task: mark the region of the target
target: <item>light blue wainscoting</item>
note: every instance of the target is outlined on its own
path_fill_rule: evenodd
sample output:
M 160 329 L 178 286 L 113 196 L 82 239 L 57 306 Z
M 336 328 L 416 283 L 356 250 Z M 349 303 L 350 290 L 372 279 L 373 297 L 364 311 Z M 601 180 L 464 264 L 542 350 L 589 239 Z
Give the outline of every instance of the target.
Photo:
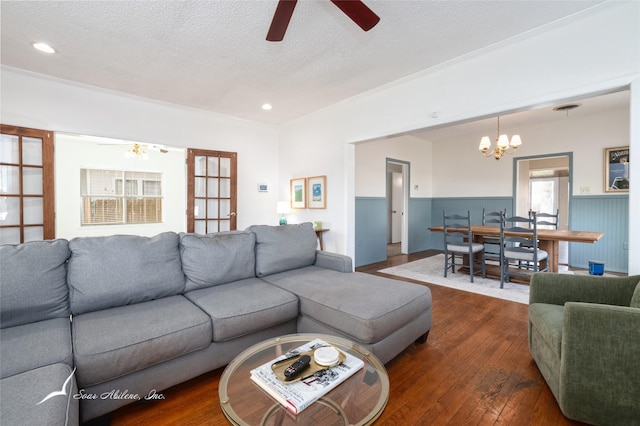
M 432 199 L 428 198 L 409 198 L 409 215 L 408 220 L 409 224 L 408 243 L 408 250 L 410 254 L 429 249 L 430 245 L 430 241 L 433 237 L 428 229 L 431 217 L 432 206 Z
M 465 215 L 467 211 L 470 211 L 472 224 L 482 224 L 482 209 L 485 208 L 487 212 L 498 211 L 506 209 L 507 215 L 511 215 L 513 210 L 513 197 L 457 197 L 455 198 L 432 198 L 432 204 L 430 226 L 443 226 L 443 209 L 449 214 L 458 214 Z M 441 233 L 430 233 L 433 234 L 429 240 L 430 244 L 429 249 L 443 250 L 443 237 Z
M 387 201 L 385 197 L 355 197 L 355 258 L 354 262 L 356 267 L 386 260 L 387 256 Z
M 594 244 L 582 243 L 570 243 L 569 252 L 569 264 L 575 267 L 588 268 L 589 259 L 604 262 L 606 271 L 628 273 L 629 200 L 627 195 L 616 194 L 614 195 L 582 196 L 575 196 L 571 198 L 570 219 L 570 228 L 576 230 L 605 232 L 603 238 Z
M 355 202 L 355 258 L 354 262 L 356 267 L 386 260 L 387 256 L 387 200 L 383 197 L 356 197 Z M 425 198 L 409 198 L 409 227 L 408 252 L 413 253 L 428 249 L 430 234 L 428 228 L 430 223 L 431 205 L 431 199 Z

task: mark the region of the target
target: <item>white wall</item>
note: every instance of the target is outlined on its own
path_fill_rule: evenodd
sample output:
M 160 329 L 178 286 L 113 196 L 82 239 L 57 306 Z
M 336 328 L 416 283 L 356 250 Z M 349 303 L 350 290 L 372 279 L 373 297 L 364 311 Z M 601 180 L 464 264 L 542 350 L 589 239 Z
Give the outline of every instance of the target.
M 57 133 L 55 137 L 55 189 L 56 237 L 69 239 L 74 237 L 121 234 L 132 234 L 152 236 L 165 231 L 182 231 L 186 229 L 186 177 L 185 150 L 170 150 L 166 153 L 148 150 L 149 160 L 124 158 L 128 146 L 120 145 L 99 145 L 64 134 Z M 163 223 L 126 225 L 91 225 L 81 226 L 82 205 L 80 198 L 80 168 L 89 168 L 119 170 L 132 170 L 162 173 L 163 215 Z
M 238 152 L 238 230 L 254 224 L 277 223 L 276 205 L 278 200 L 279 165 L 278 128 L 177 106 L 150 101 L 139 98 L 70 83 L 3 67 L 1 83 L 1 122 L 5 124 L 63 132 L 137 141 L 143 143 Z M 66 167 L 64 153 L 56 151 L 56 162 L 58 169 Z M 268 183 L 270 192 L 257 192 L 257 183 Z M 62 205 L 62 192 L 56 191 L 56 204 L 65 211 Z M 72 237 L 73 230 L 61 222 L 66 237 Z M 175 207 L 178 214 L 184 214 L 184 203 Z M 147 233 L 152 231 L 141 228 L 127 233 Z M 71 208 L 78 206 L 74 200 Z M 58 209 L 58 217 L 63 213 Z M 179 232 L 185 229 L 172 229 Z
M 285 182 L 294 175 L 323 172 L 333 184 L 329 198 L 331 209 L 326 214 L 331 224 L 332 249 L 354 256 L 355 148 L 352 143 L 443 124 L 484 117 L 534 106 L 553 103 L 625 86 L 640 80 L 640 2 L 609 2 L 560 25 L 555 25 L 468 56 L 322 110 L 283 125 L 281 131 L 281 192 L 286 190 Z M 629 271 L 640 274 L 640 224 L 630 226 Z M 640 200 L 640 185 L 630 190 L 630 217 L 640 217 L 640 207 L 633 200 Z M 640 134 L 637 125 L 629 140 L 632 150 L 640 151 Z M 511 193 L 511 183 L 496 188 L 496 195 Z M 640 96 L 632 94 L 632 112 L 640 107 Z M 505 163 L 494 169 L 496 173 L 504 173 L 511 166 Z M 434 184 L 433 196 L 441 195 L 442 189 Z M 589 161 L 592 157 L 587 153 L 580 156 L 580 161 Z M 476 141 L 467 155 L 477 154 Z M 434 111 L 440 111 L 439 118 L 429 118 Z M 322 156 L 310 155 L 309 150 L 322 152 Z M 632 90 L 640 90 L 640 84 L 633 83 Z M 594 178 L 593 185 L 595 189 L 600 178 Z M 601 151 L 596 158 L 601 159 Z
M 513 196 L 513 158 L 568 152 L 573 152 L 573 195 L 580 195 L 580 188 L 588 188 L 590 195 L 604 194 L 604 148 L 627 145 L 629 138 L 630 119 L 628 107 L 595 115 L 580 115 L 577 110 L 562 120 L 519 127 L 509 127 L 508 134 L 521 134 L 523 144 L 514 155 L 507 155 L 497 162 L 493 157 L 485 159 L 477 149 L 480 137 L 453 139 L 433 144 L 433 197 L 504 196 Z M 441 159 L 456 159 L 455 163 Z
M 431 197 L 431 171 L 432 165 L 431 150 L 432 142 L 426 141 L 410 135 L 389 139 L 385 139 L 359 144 L 355 148 L 355 195 L 359 197 L 384 197 L 386 185 L 386 158 L 410 162 L 410 197 L 416 198 L 421 197 Z

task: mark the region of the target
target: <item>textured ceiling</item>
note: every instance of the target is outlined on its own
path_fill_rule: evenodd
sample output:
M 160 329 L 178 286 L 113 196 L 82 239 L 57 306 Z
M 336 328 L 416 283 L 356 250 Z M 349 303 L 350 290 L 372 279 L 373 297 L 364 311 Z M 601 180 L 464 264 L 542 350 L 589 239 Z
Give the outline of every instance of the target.
M 329 1 L 299 0 L 283 42 L 266 42 L 265 37 L 277 4 L 276 0 L 246 1 L 9 1 L 1 0 L 1 61 L 3 65 L 143 97 L 271 124 L 279 124 L 433 66 L 577 13 L 603 2 L 571 0 L 533 1 L 436 1 L 364 0 L 382 20 L 370 32 L 364 32 Z M 30 44 L 35 41 L 48 41 L 59 53 L 47 55 L 35 51 Z M 266 112 L 259 107 L 266 102 L 273 104 L 273 110 Z

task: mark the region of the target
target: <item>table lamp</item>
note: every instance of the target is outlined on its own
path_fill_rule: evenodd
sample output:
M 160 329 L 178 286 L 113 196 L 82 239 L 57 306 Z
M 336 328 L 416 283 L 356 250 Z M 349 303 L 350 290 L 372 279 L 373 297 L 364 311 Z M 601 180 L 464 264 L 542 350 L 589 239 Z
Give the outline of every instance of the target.
M 285 216 L 285 214 L 289 212 L 289 203 L 285 201 L 279 201 L 277 204 L 277 213 L 282 215 L 279 222 L 280 225 L 285 225 L 287 224 L 287 220 Z

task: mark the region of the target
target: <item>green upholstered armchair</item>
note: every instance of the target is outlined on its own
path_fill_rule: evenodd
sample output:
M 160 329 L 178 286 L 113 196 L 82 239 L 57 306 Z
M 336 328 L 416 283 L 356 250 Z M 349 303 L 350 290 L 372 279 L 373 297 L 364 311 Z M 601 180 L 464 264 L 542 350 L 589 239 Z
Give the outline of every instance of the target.
M 640 425 L 640 276 L 620 277 L 608 277 L 547 273 L 535 273 L 530 283 L 529 326 L 529 345 L 532 356 L 565 416 L 571 419 L 597 425 Z

